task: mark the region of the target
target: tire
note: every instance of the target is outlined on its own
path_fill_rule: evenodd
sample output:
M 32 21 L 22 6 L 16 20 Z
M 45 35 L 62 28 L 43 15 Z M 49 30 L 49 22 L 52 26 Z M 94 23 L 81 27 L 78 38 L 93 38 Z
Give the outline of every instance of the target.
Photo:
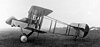
M 27 35 L 24 34 L 20 36 L 20 41 L 23 42 L 27 42 L 28 38 Z

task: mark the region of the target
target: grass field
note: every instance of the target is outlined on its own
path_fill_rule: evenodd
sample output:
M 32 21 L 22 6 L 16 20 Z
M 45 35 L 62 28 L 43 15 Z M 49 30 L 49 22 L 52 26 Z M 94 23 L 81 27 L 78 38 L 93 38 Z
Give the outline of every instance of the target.
M 83 39 L 78 39 L 75 41 L 71 38 L 73 37 L 59 35 L 55 34 L 48 33 L 44 34 L 40 34 L 38 38 L 37 35 L 37 33 L 33 33 L 28 39 L 28 42 L 26 43 L 21 43 L 20 41 L 20 37 L 18 37 L 22 34 L 21 33 L 19 29 L 14 29 L 10 28 L 8 29 L 4 29 L 0 30 L 0 47 L 99 47 L 100 45 L 100 30 L 96 30 L 92 31 L 89 32 L 88 36 L 87 36 Z

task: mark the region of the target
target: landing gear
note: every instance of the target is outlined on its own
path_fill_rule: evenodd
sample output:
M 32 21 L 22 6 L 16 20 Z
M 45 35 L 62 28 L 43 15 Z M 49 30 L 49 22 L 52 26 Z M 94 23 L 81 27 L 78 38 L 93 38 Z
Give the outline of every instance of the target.
M 20 35 L 20 41 L 23 42 L 27 42 L 28 38 L 26 34 L 24 32 L 23 34 L 23 29 L 21 28 L 22 35 Z
M 28 38 L 26 34 L 24 34 L 20 36 L 20 41 L 23 42 L 27 42 Z
M 26 27 L 28 28 L 24 28 L 27 29 L 31 30 L 31 32 L 27 34 L 24 33 L 22 27 L 21 29 L 22 35 L 20 35 L 20 41 L 23 42 L 27 42 L 28 38 L 34 31 L 32 28 Z

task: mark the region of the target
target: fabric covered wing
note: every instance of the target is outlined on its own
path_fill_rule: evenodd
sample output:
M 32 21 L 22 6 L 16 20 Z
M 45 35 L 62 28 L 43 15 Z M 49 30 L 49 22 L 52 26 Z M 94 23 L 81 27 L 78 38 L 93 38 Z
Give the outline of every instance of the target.
M 29 11 L 28 13 L 32 13 L 38 16 L 46 16 L 52 12 L 54 11 L 48 9 L 37 6 L 32 6 Z

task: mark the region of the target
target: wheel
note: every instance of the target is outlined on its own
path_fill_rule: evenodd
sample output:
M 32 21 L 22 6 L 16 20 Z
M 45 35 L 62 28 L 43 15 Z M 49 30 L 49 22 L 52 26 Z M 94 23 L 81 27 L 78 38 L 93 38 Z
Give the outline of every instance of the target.
M 27 42 L 27 38 L 28 39 L 26 35 L 22 35 L 20 38 L 21 42 Z

